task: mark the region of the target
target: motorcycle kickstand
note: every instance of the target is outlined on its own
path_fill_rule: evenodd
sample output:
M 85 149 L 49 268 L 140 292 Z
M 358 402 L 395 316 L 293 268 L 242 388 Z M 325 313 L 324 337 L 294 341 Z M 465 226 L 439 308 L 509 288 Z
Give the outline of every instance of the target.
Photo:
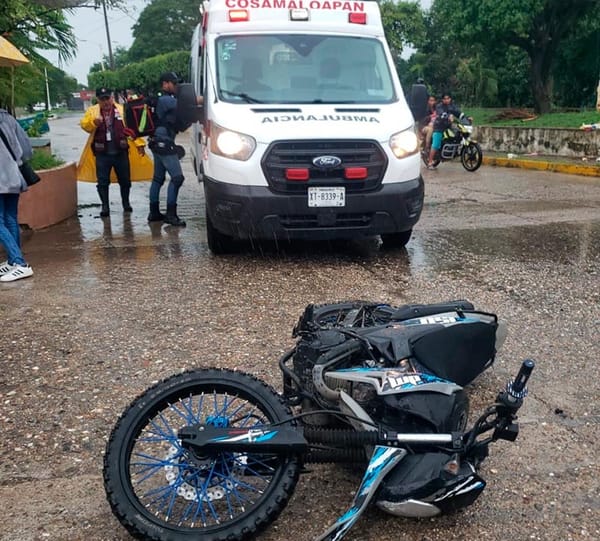
M 348 531 L 363 513 L 369 504 L 381 482 L 390 470 L 396 466 L 408 453 L 405 449 L 376 445 L 364 475 L 360 486 L 356 493 L 351 506 L 339 519 L 320 536 L 313 541 L 338 541 L 344 537 Z

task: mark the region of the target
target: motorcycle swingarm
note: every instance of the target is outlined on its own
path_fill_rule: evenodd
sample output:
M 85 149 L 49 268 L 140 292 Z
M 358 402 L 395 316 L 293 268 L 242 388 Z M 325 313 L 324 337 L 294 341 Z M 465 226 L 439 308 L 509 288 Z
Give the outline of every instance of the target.
M 240 452 L 286 454 L 302 454 L 308 452 L 308 444 L 300 429 L 282 426 L 274 428 L 224 428 L 198 424 L 187 426 L 181 429 L 178 434 L 183 447 L 191 450 L 199 455 L 216 454 L 224 452 Z
M 407 451 L 401 448 L 376 445 L 364 475 L 360 486 L 356 493 L 351 507 L 324 533 L 314 541 L 338 541 L 342 539 L 368 506 L 381 482 L 390 470 L 394 468 L 406 455 Z

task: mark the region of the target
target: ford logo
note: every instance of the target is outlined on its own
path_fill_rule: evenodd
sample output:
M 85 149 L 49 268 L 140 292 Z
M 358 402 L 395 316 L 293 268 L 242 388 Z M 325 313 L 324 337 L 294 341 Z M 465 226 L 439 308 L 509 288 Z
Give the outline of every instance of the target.
M 320 156 L 313 159 L 312 162 L 315 167 L 322 169 L 333 169 L 340 166 L 343 160 L 336 156 L 326 155 L 324 156 Z

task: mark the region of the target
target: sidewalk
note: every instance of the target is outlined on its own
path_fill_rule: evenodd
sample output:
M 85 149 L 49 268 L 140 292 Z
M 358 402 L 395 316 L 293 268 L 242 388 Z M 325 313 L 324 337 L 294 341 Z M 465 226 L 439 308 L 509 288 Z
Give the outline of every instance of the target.
M 600 177 L 600 162 L 593 158 L 572 158 L 561 156 L 537 155 L 524 155 L 499 153 L 484 151 L 483 164 L 488 165 L 529 169 L 593 177 Z

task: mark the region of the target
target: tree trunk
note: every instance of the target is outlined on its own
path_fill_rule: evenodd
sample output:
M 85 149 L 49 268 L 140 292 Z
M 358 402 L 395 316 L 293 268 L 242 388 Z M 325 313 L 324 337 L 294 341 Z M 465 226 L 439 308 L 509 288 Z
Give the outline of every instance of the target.
M 546 61 L 548 51 L 537 48 L 530 51 L 531 67 L 530 71 L 531 75 L 531 86 L 534 103 L 534 109 L 537 114 L 544 114 L 551 112 L 552 99 L 553 81 L 550 72 L 549 62 Z

